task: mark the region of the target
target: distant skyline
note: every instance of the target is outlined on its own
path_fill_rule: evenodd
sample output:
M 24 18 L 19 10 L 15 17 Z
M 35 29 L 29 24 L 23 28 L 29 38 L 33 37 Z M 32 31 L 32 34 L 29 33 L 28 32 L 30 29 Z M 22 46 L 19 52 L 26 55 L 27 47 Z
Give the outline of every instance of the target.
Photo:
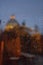
M 14 14 L 16 17 L 17 21 L 21 24 L 23 21 L 24 19 L 26 21 L 26 25 L 29 27 L 33 27 L 36 23 L 40 28 L 43 26 L 43 0 L 0 0 L 0 18 L 2 21 L 2 26 L 3 28 L 5 24 L 3 22 L 4 20 L 6 24 L 9 19 L 10 15 Z

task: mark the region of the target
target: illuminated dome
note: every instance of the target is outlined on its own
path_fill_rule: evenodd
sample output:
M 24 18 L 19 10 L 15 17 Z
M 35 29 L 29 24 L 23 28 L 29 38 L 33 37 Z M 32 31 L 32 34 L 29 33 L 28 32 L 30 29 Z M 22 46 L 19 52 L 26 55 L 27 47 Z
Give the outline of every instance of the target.
M 5 27 L 5 30 L 9 30 L 14 28 L 15 27 L 19 25 L 19 23 L 15 20 L 15 16 L 13 15 L 9 17 L 11 18 L 10 19 Z

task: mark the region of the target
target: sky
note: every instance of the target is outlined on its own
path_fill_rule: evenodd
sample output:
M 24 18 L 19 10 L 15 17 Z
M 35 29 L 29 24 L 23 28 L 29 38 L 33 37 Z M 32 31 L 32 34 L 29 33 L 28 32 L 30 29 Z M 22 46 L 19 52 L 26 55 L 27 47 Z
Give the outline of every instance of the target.
M 21 24 L 23 21 L 24 19 L 25 21 L 27 26 L 30 27 L 34 27 L 35 23 L 36 24 L 40 27 L 40 30 L 43 26 L 43 0 L 0 0 L 0 19 L 2 20 L 2 27 L 4 27 L 7 22 L 12 14 L 14 14 L 16 16 L 16 20 Z M 4 20 L 5 22 L 4 24 L 3 22 Z

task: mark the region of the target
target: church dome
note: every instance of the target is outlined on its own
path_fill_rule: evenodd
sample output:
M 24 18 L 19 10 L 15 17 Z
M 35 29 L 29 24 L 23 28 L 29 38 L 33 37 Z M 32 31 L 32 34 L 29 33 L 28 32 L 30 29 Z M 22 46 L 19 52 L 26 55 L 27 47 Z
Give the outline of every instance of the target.
M 14 28 L 15 27 L 19 25 L 19 24 L 16 20 L 14 15 L 9 17 L 11 18 L 10 19 L 5 27 L 5 30 L 9 30 Z

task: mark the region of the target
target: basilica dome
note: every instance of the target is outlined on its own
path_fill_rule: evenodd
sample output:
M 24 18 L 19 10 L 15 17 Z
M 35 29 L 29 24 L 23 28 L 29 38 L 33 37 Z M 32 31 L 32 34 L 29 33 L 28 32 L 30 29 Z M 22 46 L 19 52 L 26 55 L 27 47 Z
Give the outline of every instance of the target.
M 16 20 L 14 15 L 12 15 L 11 17 L 10 15 L 10 20 L 8 22 L 5 27 L 5 30 L 10 30 L 17 26 L 19 26 L 19 24 Z

